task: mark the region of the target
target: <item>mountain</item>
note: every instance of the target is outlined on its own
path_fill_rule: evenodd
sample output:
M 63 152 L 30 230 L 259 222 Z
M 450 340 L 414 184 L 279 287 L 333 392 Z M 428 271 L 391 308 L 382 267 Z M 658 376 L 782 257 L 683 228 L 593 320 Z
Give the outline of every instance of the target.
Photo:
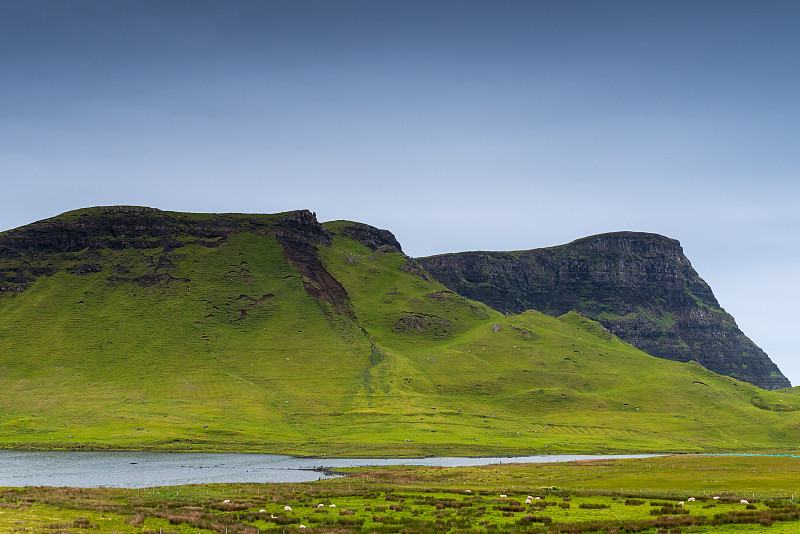
M 531 308 L 556 317 L 573 310 L 599 322 L 622 339 L 651 355 L 680 362 L 694 361 L 715 372 L 745 381 L 766 389 L 788 388 L 791 384 L 765 353 L 740 331 L 733 317 L 722 309 L 709 286 L 698 275 L 685 255 L 678 241 L 654 234 L 629 232 L 617 232 L 587 237 L 562 246 L 515 252 L 470 252 L 441 255 L 417 259 L 427 272 L 450 289 L 468 298 L 478 300 L 503 313 L 518 313 Z
M 313 213 L 303 210 L 274 214 L 191 214 L 117 205 L 77 210 L 0 234 L 0 446 L 15 448 L 227 450 L 340 455 L 465 455 L 552 452 L 746 450 L 794 449 L 800 437 L 800 395 L 795 390 L 767 391 L 701 367 L 652 357 L 624 342 L 593 321 L 572 311 L 556 318 L 533 310 L 507 316 L 480 302 L 466 299 L 433 279 L 416 260 L 407 257 L 391 232 L 348 220 L 319 223 Z

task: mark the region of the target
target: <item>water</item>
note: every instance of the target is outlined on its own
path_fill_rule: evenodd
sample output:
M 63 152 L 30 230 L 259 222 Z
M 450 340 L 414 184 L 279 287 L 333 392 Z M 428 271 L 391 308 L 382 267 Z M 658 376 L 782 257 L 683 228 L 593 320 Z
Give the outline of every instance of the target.
M 137 488 L 204 483 L 262 482 L 304 482 L 337 476 L 329 472 L 338 468 L 368 466 L 409 465 L 454 467 L 516 462 L 525 463 L 539 463 L 560 462 L 590 459 L 641 458 L 650 455 L 561 455 L 471 458 L 459 457 L 434 457 L 410 459 L 381 458 L 375 459 L 329 458 L 304 458 L 265 454 L 207 453 L 107 452 L 34 452 L 0 451 L 0 487 L 44 486 L 97 487 L 120 487 Z

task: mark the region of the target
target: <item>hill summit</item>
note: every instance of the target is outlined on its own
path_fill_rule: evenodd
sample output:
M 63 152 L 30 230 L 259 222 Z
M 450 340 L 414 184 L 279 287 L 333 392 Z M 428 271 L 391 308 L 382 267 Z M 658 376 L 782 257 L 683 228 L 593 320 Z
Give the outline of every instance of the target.
M 732 316 L 721 307 L 708 284 L 695 272 L 678 241 L 656 234 L 629 232 L 617 232 L 583 238 L 562 246 L 514 252 L 470 252 L 439 255 L 417 260 L 435 278 L 457 293 L 482 302 L 503 313 L 518 313 L 531 308 L 557 317 L 573 310 L 599 322 L 622 339 L 651 355 L 680 362 L 695 361 L 715 372 L 749 382 L 765 389 L 789 388 L 789 381 L 763 351 L 741 332 Z

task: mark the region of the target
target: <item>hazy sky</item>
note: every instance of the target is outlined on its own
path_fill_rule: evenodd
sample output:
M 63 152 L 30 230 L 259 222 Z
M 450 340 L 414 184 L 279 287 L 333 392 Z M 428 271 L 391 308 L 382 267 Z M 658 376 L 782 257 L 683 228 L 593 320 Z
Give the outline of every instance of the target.
M 795 384 L 800 384 L 800 354 L 797 347 L 800 186 L 800 2 L 773 0 L 401 1 L 3 0 L 0 4 L 0 181 L 4 198 L 0 231 L 81 207 L 118 204 L 143 205 L 178 211 L 271 213 L 307 207 L 321 220 L 350 219 L 393 230 L 408 254 L 418 256 L 454 251 L 527 249 L 560 244 L 591 234 L 621 230 L 656 232 L 680 240 L 690 260 L 746 334 L 762 347 Z

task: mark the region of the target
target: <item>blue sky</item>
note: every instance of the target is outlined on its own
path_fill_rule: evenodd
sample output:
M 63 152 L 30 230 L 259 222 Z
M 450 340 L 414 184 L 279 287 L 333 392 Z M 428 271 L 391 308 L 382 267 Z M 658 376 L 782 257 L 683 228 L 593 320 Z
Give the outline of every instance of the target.
M 130 203 L 180 211 L 272 213 L 307 207 L 321 220 L 350 219 L 393 230 L 409 255 L 419 256 L 452 251 L 528 249 L 564 243 L 587 235 L 618 230 L 654 231 L 680 240 L 690 260 L 746 334 L 767 351 L 793 383 L 800 384 L 800 362 L 795 335 L 800 295 L 797 282 L 800 184 L 800 3 L 793 1 L 596 1 L 325 1 L 4 0 L 0 8 L 0 176 L 6 199 L 0 218 L 1 231 L 79 207 Z

